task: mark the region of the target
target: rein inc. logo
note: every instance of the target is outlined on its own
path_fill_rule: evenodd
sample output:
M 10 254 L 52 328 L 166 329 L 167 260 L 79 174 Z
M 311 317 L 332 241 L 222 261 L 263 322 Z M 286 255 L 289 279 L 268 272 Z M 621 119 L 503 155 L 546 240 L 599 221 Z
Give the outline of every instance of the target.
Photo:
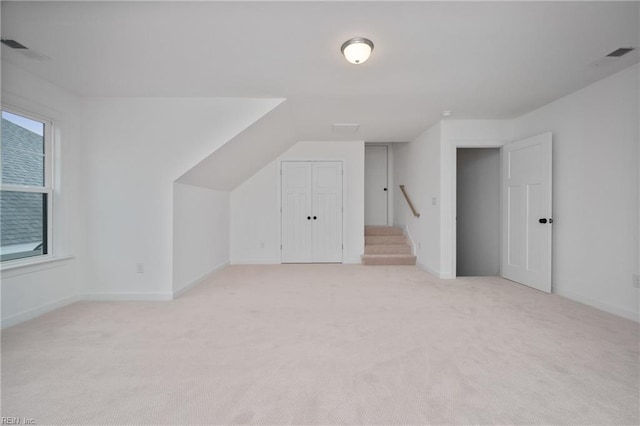
M 36 419 L 25 417 L 17 417 L 4 416 L 0 417 L 0 424 L 5 425 L 35 425 L 37 424 L 35 420 Z

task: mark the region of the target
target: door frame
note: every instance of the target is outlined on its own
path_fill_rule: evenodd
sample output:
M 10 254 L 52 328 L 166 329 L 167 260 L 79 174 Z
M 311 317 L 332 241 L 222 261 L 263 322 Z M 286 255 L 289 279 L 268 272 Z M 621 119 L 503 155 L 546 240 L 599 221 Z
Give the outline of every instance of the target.
M 305 158 L 296 157 L 278 160 L 278 173 L 277 177 L 278 181 L 278 204 L 279 208 L 278 235 L 280 250 L 279 261 L 283 265 L 282 256 L 282 170 L 282 164 L 286 162 L 340 162 L 342 165 L 342 250 L 342 256 L 341 263 L 344 264 L 348 263 L 346 258 L 348 251 L 347 240 L 346 235 L 348 231 L 347 220 L 347 182 L 346 178 L 347 174 L 347 161 L 343 158 Z
M 441 203 L 444 209 L 448 203 L 451 207 L 451 211 L 442 215 L 442 232 L 449 235 L 441 235 L 443 245 L 449 245 L 450 260 L 442 263 L 445 268 L 445 272 L 441 271 L 440 278 L 449 279 L 457 277 L 457 179 L 457 148 L 501 148 L 511 141 L 496 139 L 455 139 L 450 141 L 449 145 L 447 150 L 443 150 L 443 154 L 448 155 L 448 160 L 444 159 L 449 165 L 449 191 L 442 191 Z M 502 256 L 502 224 L 503 220 L 501 208 L 500 209 L 500 236 L 499 255 Z M 502 149 L 500 149 L 500 161 L 502 164 L 503 158 Z M 502 206 L 502 190 L 500 193 L 499 201 Z M 502 186 L 502 174 L 500 174 L 500 189 Z M 444 199 L 446 195 L 450 196 L 449 200 Z M 501 264 L 499 273 L 502 274 Z

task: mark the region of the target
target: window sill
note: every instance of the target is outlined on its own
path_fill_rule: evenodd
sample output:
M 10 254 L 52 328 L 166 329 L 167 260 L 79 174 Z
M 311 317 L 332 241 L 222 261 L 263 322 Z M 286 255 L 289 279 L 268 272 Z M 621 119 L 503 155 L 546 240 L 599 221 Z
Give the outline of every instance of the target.
M 8 278 L 13 276 L 31 273 L 53 268 L 61 267 L 65 265 L 67 261 L 73 259 L 73 256 L 62 256 L 58 257 L 50 256 L 44 256 L 34 259 L 24 259 L 13 261 L 8 261 L 0 265 L 0 270 L 2 274 L 2 278 Z

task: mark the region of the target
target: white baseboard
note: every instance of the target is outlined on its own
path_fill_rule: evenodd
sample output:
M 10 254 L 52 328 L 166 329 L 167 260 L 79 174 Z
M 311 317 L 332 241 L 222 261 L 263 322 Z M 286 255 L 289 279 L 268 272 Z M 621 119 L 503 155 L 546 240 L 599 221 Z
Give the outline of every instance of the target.
M 3 329 L 37 317 L 52 311 L 63 307 L 83 299 L 81 297 L 76 295 L 60 299 L 47 303 L 35 308 L 10 316 L 1 320 L 1 324 L 0 327 Z
M 81 296 L 80 300 L 87 301 L 169 301 L 173 299 L 173 295 L 170 291 L 165 293 L 89 293 Z
M 192 282 L 188 284 L 177 290 L 173 291 L 172 299 L 175 299 L 186 292 L 202 282 L 208 278 L 212 275 L 230 264 L 230 262 L 226 262 L 211 270 Z
M 344 263 L 347 264 L 362 264 L 362 260 L 361 257 L 349 257 L 351 258 L 347 258 Z
M 416 262 L 416 266 L 417 266 L 421 269 L 438 278 L 440 278 L 440 273 L 422 263 L 418 262 Z
M 231 261 L 230 264 L 233 265 L 256 265 L 275 264 L 279 264 L 281 263 L 281 259 L 270 259 L 266 258 L 268 259 L 236 259 Z
M 555 294 L 572 300 L 598 309 L 636 322 L 640 322 L 640 313 L 615 306 L 607 303 L 571 292 L 553 289 L 553 293 Z

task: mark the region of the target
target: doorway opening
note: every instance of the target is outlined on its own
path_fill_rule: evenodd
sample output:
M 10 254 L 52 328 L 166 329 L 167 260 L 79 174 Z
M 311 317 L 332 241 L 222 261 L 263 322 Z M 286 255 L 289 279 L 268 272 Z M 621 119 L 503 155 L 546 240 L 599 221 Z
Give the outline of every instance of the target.
M 500 276 L 500 214 L 501 198 L 500 176 L 501 164 L 499 148 L 457 148 L 456 205 L 456 276 Z

